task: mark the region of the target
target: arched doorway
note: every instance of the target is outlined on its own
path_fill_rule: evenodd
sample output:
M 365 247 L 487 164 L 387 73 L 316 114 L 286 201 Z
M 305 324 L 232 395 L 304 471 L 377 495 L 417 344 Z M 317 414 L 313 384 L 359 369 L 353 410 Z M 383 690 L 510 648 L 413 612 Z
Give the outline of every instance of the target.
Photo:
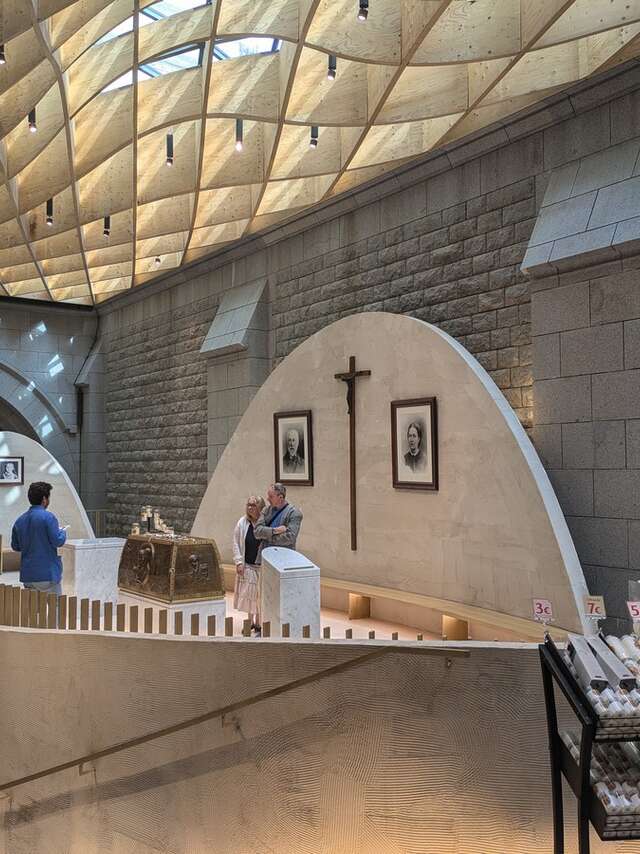
M 26 419 L 6 400 L 0 397 L 0 432 L 7 431 L 19 433 L 28 437 L 40 443 L 38 435 Z

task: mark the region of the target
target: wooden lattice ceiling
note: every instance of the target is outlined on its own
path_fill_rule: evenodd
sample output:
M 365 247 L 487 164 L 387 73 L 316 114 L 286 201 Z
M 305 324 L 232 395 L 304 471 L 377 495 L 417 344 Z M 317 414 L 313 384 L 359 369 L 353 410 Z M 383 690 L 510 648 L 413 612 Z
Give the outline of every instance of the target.
M 640 50 L 640 0 L 369 0 L 368 20 L 358 21 L 358 0 L 219 0 L 158 20 L 141 19 L 156 0 L 0 0 L 0 34 L 6 58 L 0 76 L 0 294 L 90 304 L 104 300 L 391 169 L 398 164 L 513 113 L 579 79 L 628 60 Z M 201 46 L 199 65 L 154 77 L 135 72 L 170 51 L 188 45 Z M 270 36 L 276 50 L 219 61 L 212 45 L 249 36 Z M 166 134 L 174 134 L 174 167 L 166 167 Z M 243 119 L 243 150 L 235 149 L 236 118 Z M 130 31 L 104 41 L 114 28 L 132 18 Z M 103 91 L 133 69 L 132 84 Z M 327 79 L 329 55 L 337 57 L 336 80 Z M 28 114 L 36 107 L 37 132 L 29 133 Z M 53 226 L 46 225 L 46 202 L 53 198 Z M 309 146 L 313 126 L 318 127 L 318 147 Z M 103 234 L 107 214 L 111 233 Z

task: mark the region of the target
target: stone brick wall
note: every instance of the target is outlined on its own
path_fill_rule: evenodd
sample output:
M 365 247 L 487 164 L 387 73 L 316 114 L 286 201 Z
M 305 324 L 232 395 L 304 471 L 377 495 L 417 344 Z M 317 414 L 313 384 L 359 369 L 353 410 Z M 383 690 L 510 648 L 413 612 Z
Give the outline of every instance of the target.
M 130 311 L 125 319 L 117 314 L 108 316 L 105 332 L 106 369 L 107 466 L 108 530 L 114 534 L 123 534 L 137 520 L 141 503 L 149 503 L 160 509 L 166 522 L 181 531 L 189 531 L 207 481 L 207 365 L 199 354 L 199 348 L 216 311 L 218 301 L 216 295 L 182 304 L 178 294 L 170 304 L 160 302 L 157 312 L 149 312 L 150 304 L 138 314 Z
M 357 311 L 389 311 L 409 314 L 439 326 L 463 344 L 489 372 L 526 426 L 532 424 L 530 320 L 529 283 L 519 269 L 536 217 L 536 183 L 535 174 L 489 192 L 481 193 L 483 162 L 478 160 L 458 169 L 378 203 L 380 210 L 369 219 L 374 230 L 380 221 L 408 219 L 372 234 L 290 266 L 277 273 L 272 318 L 278 360 L 286 355 L 307 337 L 333 321 Z M 334 233 L 337 245 L 348 230 L 348 223 L 335 222 L 322 229 Z M 457 196 L 463 200 L 441 210 L 426 211 L 443 200 Z M 527 168 L 535 170 L 536 159 Z
M 574 539 L 591 593 L 604 595 L 612 630 L 628 630 L 628 616 L 625 602 L 629 597 L 628 581 L 640 579 L 640 257 L 631 257 L 598 266 L 533 281 L 533 365 L 535 381 L 536 424 L 531 434 L 556 491 Z

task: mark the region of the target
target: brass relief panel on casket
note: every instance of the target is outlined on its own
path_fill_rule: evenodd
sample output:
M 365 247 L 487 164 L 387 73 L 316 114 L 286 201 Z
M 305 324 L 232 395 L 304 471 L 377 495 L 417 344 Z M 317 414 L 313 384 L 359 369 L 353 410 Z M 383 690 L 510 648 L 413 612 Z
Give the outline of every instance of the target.
M 215 540 L 192 537 L 171 537 L 155 534 L 133 534 L 128 536 L 121 557 L 118 576 L 118 586 L 123 591 L 150 597 L 169 604 L 176 602 L 220 598 L 224 596 L 223 576 L 220 557 Z

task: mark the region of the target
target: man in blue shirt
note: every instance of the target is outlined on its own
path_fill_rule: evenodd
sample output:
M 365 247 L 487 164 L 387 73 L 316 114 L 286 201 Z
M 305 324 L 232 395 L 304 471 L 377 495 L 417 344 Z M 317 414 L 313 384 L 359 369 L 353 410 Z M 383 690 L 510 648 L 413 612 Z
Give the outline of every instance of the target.
M 28 498 L 31 507 L 15 521 L 12 531 L 12 549 L 21 553 L 20 580 L 26 588 L 30 588 L 51 593 L 61 594 L 62 562 L 56 551 L 66 542 L 66 529 L 60 529 L 57 519 L 48 509 L 52 485 L 44 482 L 36 482 L 29 485 Z

